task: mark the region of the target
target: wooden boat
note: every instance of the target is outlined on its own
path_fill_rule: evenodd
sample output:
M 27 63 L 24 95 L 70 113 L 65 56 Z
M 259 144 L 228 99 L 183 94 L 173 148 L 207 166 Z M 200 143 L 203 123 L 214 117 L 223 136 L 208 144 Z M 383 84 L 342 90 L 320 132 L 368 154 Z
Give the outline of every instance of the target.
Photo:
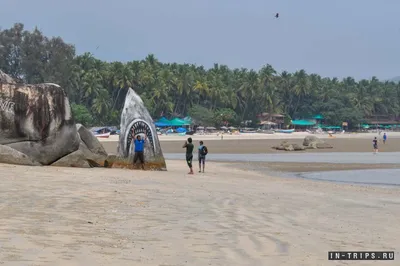
M 108 133 L 96 134 L 94 135 L 98 138 L 109 138 L 111 134 L 111 132 L 106 132 Z
M 281 130 L 276 130 L 277 133 L 292 133 L 296 130 L 294 129 L 279 129 Z

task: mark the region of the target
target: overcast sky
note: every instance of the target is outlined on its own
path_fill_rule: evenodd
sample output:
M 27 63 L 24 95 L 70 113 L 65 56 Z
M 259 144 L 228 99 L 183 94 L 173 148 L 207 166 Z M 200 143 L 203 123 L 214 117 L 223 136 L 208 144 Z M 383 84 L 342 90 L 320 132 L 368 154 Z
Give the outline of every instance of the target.
M 323 76 L 338 77 L 352 76 L 358 79 L 374 76 L 384 79 L 400 76 L 400 0 L 206 0 L 30 0 L 1 0 L 0 23 L 1 28 L 8 28 L 17 22 L 22 22 L 29 31 L 38 26 L 47 36 L 60 36 L 67 42 L 75 44 L 78 53 L 91 52 L 100 59 L 110 61 L 126 61 L 143 59 L 147 54 L 152 53 L 161 61 L 166 62 L 193 63 L 210 67 L 215 63 L 225 64 L 231 67 L 241 67 L 258 69 L 265 64 L 270 64 L 278 71 L 286 70 L 292 72 L 303 68 L 309 73 L 317 73 Z M 273 18 L 276 12 L 280 13 L 280 19 Z

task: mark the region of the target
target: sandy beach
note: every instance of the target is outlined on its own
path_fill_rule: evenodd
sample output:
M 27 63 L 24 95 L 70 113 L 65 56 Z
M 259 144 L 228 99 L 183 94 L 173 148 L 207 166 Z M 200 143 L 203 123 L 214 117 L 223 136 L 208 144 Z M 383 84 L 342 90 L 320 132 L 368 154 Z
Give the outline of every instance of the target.
M 311 134 L 298 133 L 300 134 L 275 134 L 271 135 L 265 134 L 246 134 L 237 136 L 231 135 L 225 136 L 222 141 L 220 136 L 212 135 L 197 135 L 191 136 L 196 146 L 199 140 L 203 140 L 205 144 L 208 148 L 210 153 L 232 153 L 237 154 L 260 153 L 289 153 L 285 151 L 277 151 L 271 147 L 278 145 L 283 141 L 287 141 L 293 143 L 302 144 L 304 137 Z M 337 134 L 334 138 L 330 138 L 326 135 L 316 135 L 333 146 L 333 149 L 324 149 L 301 151 L 302 152 L 373 152 L 372 139 L 376 136 L 380 135 L 374 134 L 364 133 L 366 134 Z M 160 142 L 162 147 L 163 153 L 179 153 L 183 152 L 182 146 L 184 141 L 190 136 L 160 136 Z M 387 144 L 379 143 L 379 152 L 396 152 L 400 151 L 400 134 L 390 132 Z M 112 136 L 108 139 L 100 139 L 107 152 L 112 153 L 117 153 L 118 136 Z
M 333 250 L 400 250 L 400 233 L 398 226 L 400 219 L 400 190 L 328 183 L 297 179 L 278 178 L 251 171 L 242 170 L 220 163 L 208 163 L 205 174 L 186 175 L 187 170 L 183 161 L 167 161 L 168 172 L 135 171 L 116 169 L 89 169 L 1 165 L 0 240 L 0 265 L 174 265 L 340 265 L 327 260 L 327 252 Z M 351 265 L 396 265 L 391 262 L 351 262 Z

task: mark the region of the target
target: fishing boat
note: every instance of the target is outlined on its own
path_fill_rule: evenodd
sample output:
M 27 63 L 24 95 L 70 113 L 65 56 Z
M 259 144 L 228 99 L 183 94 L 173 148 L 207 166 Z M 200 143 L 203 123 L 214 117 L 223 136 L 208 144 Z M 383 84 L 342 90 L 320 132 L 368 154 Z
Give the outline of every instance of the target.
M 292 133 L 296 130 L 294 129 L 279 129 L 281 130 L 276 130 L 277 133 Z
M 98 138 L 109 138 L 112 132 L 108 127 L 95 127 L 90 129 L 94 136 L 96 136 Z

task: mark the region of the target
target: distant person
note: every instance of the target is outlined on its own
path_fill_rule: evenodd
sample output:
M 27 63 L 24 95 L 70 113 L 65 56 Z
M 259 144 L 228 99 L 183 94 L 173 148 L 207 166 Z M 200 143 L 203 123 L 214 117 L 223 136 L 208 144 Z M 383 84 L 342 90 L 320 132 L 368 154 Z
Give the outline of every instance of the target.
M 202 171 L 204 174 L 205 165 L 205 161 L 207 153 L 208 155 L 208 150 L 206 146 L 205 147 L 203 141 L 201 141 L 199 142 L 200 146 L 199 145 L 198 150 L 199 168 L 199 174 L 201 171 L 201 166 L 203 166 L 203 171 Z
M 387 138 L 387 137 L 386 133 L 384 133 L 383 138 L 383 142 L 385 145 Z
M 193 152 L 194 146 L 192 142 L 192 138 L 189 137 L 183 146 L 183 148 L 186 148 L 186 160 L 188 167 L 189 165 L 190 172 L 187 174 L 194 174 L 193 171 L 192 164 L 193 156 Z
M 374 153 L 376 154 L 378 151 L 378 141 L 376 136 L 373 140 L 373 145 Z
M 134 152 L 135 152 L 134 157 L 133 164 L 136 164 L 137 160 L 139 159 L 141 163 L 142 168 L 144 171 L 144 150 L 145 138 L 146 138 L 145 136 L 143 140 L 140 135 L 137 135 L 137 136 L 134 142 L 135 147 Z

